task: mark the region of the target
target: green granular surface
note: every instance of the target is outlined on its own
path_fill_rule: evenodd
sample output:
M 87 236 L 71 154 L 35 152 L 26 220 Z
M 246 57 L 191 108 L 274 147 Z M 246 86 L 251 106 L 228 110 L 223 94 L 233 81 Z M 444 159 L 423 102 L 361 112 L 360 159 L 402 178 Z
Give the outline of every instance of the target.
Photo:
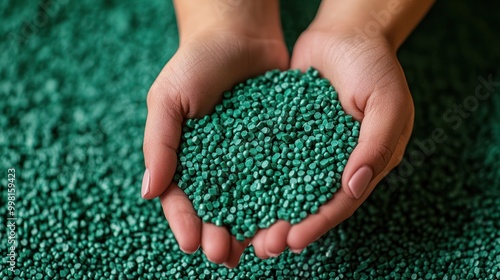
M 326 202 L 341 185 L 341 176 L 348 158 L 357 143 L 360 124 L 344 112 L 338 98 L 338 94 L 326 79 L 319 77 L 318 71 L 311 68 L 305 74 L 296 69 L 283 72 L 274 70 L 239 84 L 231 91 L 225 92 L 221 103 L 215 107 L 215 112 L 200 119 L 188 120 L 184 128 L 178 163 L 177 172 L 174 178 L 192 201 L 195 209 L 202 220 L 220 226 L 226 225 L 239 241 L 254 236 L 258 228 L 268 228 L 278 220 L 286 220 L 295 225 L 311 213 L 316 213 L 321 205 Z
M 0 234 L 1 246 L 0 279 L 86 279 L 173 279 L 182 277 L 204 279 L 315 279 L 500 279 L 500 99 L 500 87 L 483 81 L 500 82 L 500 40 L 498 34 L 500 2 L 490 1 L 485 5 L 463 0 L 439 0 L 424 21 L 401 48 L 398 54 L 412 92 L 416 108 L 414 132 L 401 165 L 389 174 L 351 218 L 326 234 L 298 255 L 286 252 L 278 258 L 262 261 L 255 257 L 251 246 L 246 250 L 238 267 L 232 270 L 209 263 L 200 251 L 191 256 L 181 252 L 163 215 L 159 200 L 145 201 L 139 196 L 144 164 L 142 145 L 146 111 L 145 97 L 150 85 L 178 46 L 177 31 L 171 2 L 162 0 L 98 1 L 34 1 L 0 1 L 0 151 L 1 211 Z M 285 37 L 290 48 L 313 17 L 319 1 L 291 1 L 281 1 Z M 9 276 L 7 268 L 7 168 L 16 168 L 16 231 L 18 243 L 15 276 Z M 441 129 L 447 140 L 431 143 L 437 129 Z M 487 96 L 474 106 L 474 97 L 480 85 L 480 93 Z

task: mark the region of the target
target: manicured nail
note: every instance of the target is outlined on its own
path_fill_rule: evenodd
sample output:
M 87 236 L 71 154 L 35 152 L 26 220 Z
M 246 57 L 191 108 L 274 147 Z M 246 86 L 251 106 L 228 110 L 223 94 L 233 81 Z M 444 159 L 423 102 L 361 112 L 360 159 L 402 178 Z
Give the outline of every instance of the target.
M 357 170 L 351 178 L 348 183 L 348 186 L 356 199 L 359 199 L 363 194 L 366 190 L 372 178 L 373 174 L 373 172 L 371 168 L 367 166 L 363 166 Z
M 150 173 L 149 169 L 146 169 L 143 176 L 142 185 L 142 197 L 144 198 L 150 191 Z

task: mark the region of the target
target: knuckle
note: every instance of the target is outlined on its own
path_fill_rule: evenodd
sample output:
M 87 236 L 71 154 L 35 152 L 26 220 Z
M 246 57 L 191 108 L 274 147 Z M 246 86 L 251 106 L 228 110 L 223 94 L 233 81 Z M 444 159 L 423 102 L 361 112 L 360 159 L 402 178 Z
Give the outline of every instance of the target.
M 167 115 L 167 117 L 176 121 L 182 122 L 182 101 L 180 95 L 176 93 L 166 89 L 166 87 L 162 86 L 162 83 L 155 82 L 148 93 L 147 98 L 147 105 L 149 109 L 156 108 L 161 109 L 162 113 Z
M 147 104 L 148 108 L 158 108 L 172 115 L 187 115 L 191 108 L 196 112 L 204 104 L 198 104 L 200 99 L 201 93 L 207 91 L 203 86 L 203 79 L 197 71 L 191 71 L 181 70 L 186 67 L 179 66 L 174 69 L 171 65 L 167 64 L 161 75 L 157 78 L 150 88 L 147 97 Z
M 374 149 L 375 156 L 376 156 L 381 159 L 382 163 L 383 163 L 383 167 L 387 166 L 390 162 L 394 152 L 387 146 L 383 144 L 378 144 Z
M 354 203 L 352 199 L 348 198 L 346 198 L 341 200 L 342 206 L 345 210 L 343 213 L 342 219 L 344 220 L 348 219 L 353 216 L 357 208 L 355 206 L 354 208 Z
M 159 104 L 164 104 L 165 102 L 178 101 L 177 99 L 180 97 L 182 90 L 188 88 L 192 83 L 189 81 L 187 73 L 181 70 L 183 67 L 178 67 L 174 69 L 168 62 L 167 64 L 162 72 L 156 79 L 150 88 L 147 96 L 147 100 L 148 106 L 153 106 Z
M 168 91 L 166 89 L 160 82 L 156 81 L 155 81 L 150 88 L 147 95 L 147 103 L 148 107 L 151 107 L 157 104 L 161 103 L 166 96 Z

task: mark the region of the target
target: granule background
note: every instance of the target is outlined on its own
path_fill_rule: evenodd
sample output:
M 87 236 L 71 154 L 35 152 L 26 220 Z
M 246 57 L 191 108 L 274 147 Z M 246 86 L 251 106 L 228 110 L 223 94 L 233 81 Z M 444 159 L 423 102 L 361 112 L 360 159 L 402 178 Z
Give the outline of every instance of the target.
M 306 278 L 313 265 L 319 276 L 327 278 L 393 277 L 402 278 L 500 278 L 500 86 L 464 118 L 452 113 L 453 121 L 442 116 L 455 105 L 472 100 L 481 77 L 500 83 L 499 2 L 490 1 L 481 5 L 465 1 L 440 1 L 398 52 L 416 105 L 415 129 L 402 164 L 391 173 L 390 178 L 382 182 L 354 216 L 297 256 L 287 253 L 274 260 L 260 261 L 248 250 L 240 266 L 232 271 L 209 264 L 199 253 L 190 258 L 179 251 L 157 200 L 150 202 L 140 199 L 140 182 L 143 170 L 142 140 L 146 113 L 145 95 L 156 75 L 176 50 L 178 43 L 172 4 L 168 1 L 126 1 L 70 0 L 28 1 L 0 2 L 0 166 L 2 183 L 0 236 L 3 259 L 6 253 L 6 203 L 7 167 L 17 169 L 18 276 L 22 279 L 84 278 L 172 278 L 182 272 L 225 278 L 237 275 L 243 278 L 267 271 L 266 277 L 278 276 Z M 318 2 L 283 1 L 282 14 L 287 42 L 290 47 L 314 15 Z M 430 139 L 435 128 L 441 128 L 448 137 L 418 163 L 419 143 Z M 6 262 L 1 262 L 0 276 L 6 279 Z

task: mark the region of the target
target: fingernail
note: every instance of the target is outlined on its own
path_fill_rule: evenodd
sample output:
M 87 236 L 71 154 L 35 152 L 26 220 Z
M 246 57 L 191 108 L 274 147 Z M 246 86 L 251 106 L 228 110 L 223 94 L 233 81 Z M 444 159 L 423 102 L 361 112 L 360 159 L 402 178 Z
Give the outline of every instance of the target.
M 188 254 L 192 254 L 196 252 L 200 247 L 200 245 L 198 245 L 198 247 L 193 251 L 191 251 L 183 249 L 180 245 L 179 248 L 183 253 Z
M 359 199 L 363 194 L 366 190 L 372 178 L 373 174 L 373 172 L 371 168 L 367 166 L 363 166 L 357 170 L 351 178 L 348 183 L 348 186 L 351 191 L 356 199 Z
M 291 250 L 292 252 L 296 254 L 300 254 L 302 251 L 302 249 L 294 249 L 296 250 Z
M 142 197 L 144 198 L 150 191 L 150 173 L 149 169 L 146 169 L 143 176 L 142 183 Z
M 275 258 L 273 257 L 277 257 L 281 254 L 279 254 L 268 252 L 268 254 L 269 256 Z

